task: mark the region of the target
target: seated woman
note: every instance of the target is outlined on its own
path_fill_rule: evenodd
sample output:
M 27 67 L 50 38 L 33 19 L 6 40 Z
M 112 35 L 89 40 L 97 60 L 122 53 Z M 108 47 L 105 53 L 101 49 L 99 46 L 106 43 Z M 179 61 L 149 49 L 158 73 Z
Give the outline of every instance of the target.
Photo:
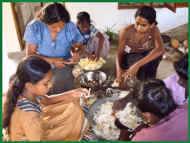
M 84 114 L 79 104 L 79 97 L 82 95 L 86 96 L 87 92 L 86 89 L 76 89 L 63 93 L 58 96 L 46 96 L 49 90 L 52 86 L 52 76 L 51 65 L 41 58 L 37 56 L 31 56 L 21 62 L 18 67 L 16 73 L 16 78 L 13 83 L 8 92 L 3 112 L 3 128 L 8 130 L 10 141 L 33 141 L 56 140 L 79 140 L 80 138 L 83 125 L 84 121 Z M 57 112 L 61 113 L 61 117 L 57 115 L 59 115 Z M 43 106 L 40 105 L 43 104 Z
M 70 21 L 70 17 L 69 13 L 63 5 L 59 3 L 54 3 L 48 5 L 41 9 L 39 13 L 37 18 L 28 23 L 24 35 L 24 39 L 26 43 L 26 51 L 27 55 L 36 55 L 41 57 L 44 59 L 54 67 L 53 72 L 54 79 L 52 88 L 49 93 L 55 94 L 63 92 L 73 88 L 73 81 L 72 70 L 70 65 L 77 62 L 78 58 L 77 54 L 72 54 L 75 56 L 71 57 L 71 48 L 76 47 L 81 48 L 83 42 L 83 38 L 75 24 Z
M 107 58 L 109 52 L 110 46 L 108 38 L 97 29 L 95 27 L 91 22 L 90 15 L 86 12 L 79 12 L 77 15 L 77 24 L 78 28 L 80 31 L 84 39 L 84 43 L 86 46 L 86 48 L 84 49 L 89 58 L 91 58 L 93 60 L 98 60 L 100 57 Z
M 138 101 L 137 105 L 140 110 L 141 110 L 146 121 L 148 125 L 148 127 L 144 128 L 143 126 L 136 131 L 133 135 L 132 141 L 184 141 L 188 139 L 188 110 L 187 105 L 181 106 L 177 108 L 175 107 L 177 107 L 171 95 L 170 91 L 165 85 L 163 81 L 159 80 L 149 80 L 140 85 L 138 92 L 135 96 L 136 97 Z M 122 135 L 121 140 L 125 140 L 125 130 L 122 130 L 121 133 Z M 128 133 L 127 131 L 126 135 L 127 137 Z
M 169 88 L 171 90 L 172 94 L 174 100 L 177 105 L 182 105 L 186 103 L 187 102 L 188 90 L 187 92 L 188 86 L 188 56 L 187 54 L 174 63 L 174 68 L 176 72 L 176 73 L 170 76 L 165 79 L 164 80 L 165 83 L 168 89 Z
M 128 79 L 136 76 L 140 80 L 144 80 L 157 77 L 156 76 L 156 74 L 157 68 L 161 59 L 161 57 L 164 52 L 163 42 L 162 41 L 159 30 L 157 26 L 156 17 L 156 12 L 152 7 L 144 6 L 140 8 L 136 11 L 135 18 L 135 24 L 130 25 L 121 30 L 119 36 L 119 44 L 118 53 L 116 59 L 116 81 L 120 83 L 121 83 L 123 79 Z

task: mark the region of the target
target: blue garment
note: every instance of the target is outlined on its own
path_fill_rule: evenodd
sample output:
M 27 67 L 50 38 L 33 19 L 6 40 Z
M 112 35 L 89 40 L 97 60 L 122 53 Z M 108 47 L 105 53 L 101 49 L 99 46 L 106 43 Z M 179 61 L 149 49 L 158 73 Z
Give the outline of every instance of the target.
M 29 44 L 36 44 L 38 47 L 37 51 L 39 55 L 50 57 L 58 57 L 62 58 L 67 59 L 71 57 L 70 52 L 72 45 L 76 43 L 81 43 L 83 42 L 83 38 L 79 31 L 75 25 L 74 23 L 70 22 L 65 24 L 64 28 L 57 34 L 56 40 L 53 41 L 51 38 L 50 32 L 47 25 L 44 23 L 38 20 L 32 20 L 27 26 L 24 35 L 24 40 Z
M 27 112 L 31 111 L 40 113 L 41 111 L 41 106 L 40 105 L 29 100 L 25 98 L 21 98 L 23 99 L 19 99 L 17 102 L 17 104 L 16 104 L 18 108 L 22 110 Z

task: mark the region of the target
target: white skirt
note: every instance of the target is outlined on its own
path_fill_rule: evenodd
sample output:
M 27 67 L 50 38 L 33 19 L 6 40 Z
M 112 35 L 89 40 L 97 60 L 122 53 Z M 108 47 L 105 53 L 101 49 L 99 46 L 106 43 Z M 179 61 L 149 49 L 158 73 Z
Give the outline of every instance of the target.
M 95 52 L 97 49 L 99 45 L 99 38 L 95 36 L 91 38 L 90 38 L 87 44 L 86 51 L 86 52 L 91 53 Z M 107 35 L 106 34 L 102 35 L 104 36 L 104 40 L 103 47 L 101 51 L 100 56 L 105 59 L 106 59 L 109 53 L 110 47 L 110 43 Z

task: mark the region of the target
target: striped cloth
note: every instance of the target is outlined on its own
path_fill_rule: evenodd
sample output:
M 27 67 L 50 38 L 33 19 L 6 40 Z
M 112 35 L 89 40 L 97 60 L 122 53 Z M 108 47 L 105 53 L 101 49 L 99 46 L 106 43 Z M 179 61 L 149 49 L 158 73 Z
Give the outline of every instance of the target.
M 40 113 L 41 111 L 41 106 L 40 105 L 29 100 L 25 98 L 21 98 L 23 99 L 19 99 L 17 102 L 17 105 L 16 105 L 18 108 L 27 112 L 31 111 Z

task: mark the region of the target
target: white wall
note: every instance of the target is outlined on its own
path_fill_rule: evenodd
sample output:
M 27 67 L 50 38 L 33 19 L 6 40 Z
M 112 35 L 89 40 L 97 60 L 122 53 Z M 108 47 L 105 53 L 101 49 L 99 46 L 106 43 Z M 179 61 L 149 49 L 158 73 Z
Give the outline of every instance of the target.
M 9 78 L 16 70 L 16 66 L 17 64 L 13 61 L 8 58 L 8 54 L 6 53 L 11 52 L 20 51 L 20 47 L 16 31 L 16 28 L 14 24 L 13 16 L 11 10 L 10 3 L 3 3 L 3 77 L 3 94 L 6 90 L 7 92 L 8 86 Z
M 3 49 L 7 49 L 7 51 L 11 52 L 20 51 L 20 45 L 18 39 L 17 33 L 16 31 L 16 27 L 14 21 L 12 12 L 10 3 L 3 3 Z
M 3 93 L 4 93 L 8 90 L 9 84 L 9 80 L 10 76 L 12 76 L 16 71 L 17 63 L 14 61 L 8 58 L 7 51 L 7 49 L 3 49 L 3 72 L 2 70 L 3 74 L 2 72 L 3 77 L 2 75 L 3 79 Z
M 77 13 L 81 11 L 86 11 L 90 13 L 92 19 L 96 26 L 102 30 L 106 30 L 106 27 L 112 27 L 113 25 L 113 30 L 117 31 L 122 27 L 128 24 L 134 23 L 134 15 L 136 10 L 135 9 L 131 10 L 118 10 L 117 5 L 119 4 L 115 3 L 77 3 L 66 2 L 66 6 L 69 11 L 71 15 L 72 20 L 75 22 Z M 10 3 L 3 3 L 3 49 L 7 48 L 7 51 L 11 52 L 20 51 L 20 46 L 17 35 L 16 31 L 16 27 L 14 21 L 11 9 Z M 159 24 L 158 25 L 160 29 L 161 32 L 163 32 L 176 27 L 183 24 L 187 23 L 188 19 L 188 9 L 186 8 L 178 8 L 176 13 L 174 13 L 166 8 L 161 8 L 163 9 L 156 9 L 157 13 L 157 20 Z
M 135 23 L 134 22 L 134 16 L 136 9 L 124 10 L 118 10 L 118 4 L 116 3 L 66 3 L 66 6 L 69 11 L 71 15 L 72 20 L 75 22 L 77 13 L 81 11 L 86 11 L 90 13 L 92 19 L 97 27 L 101 29 L 106 29 L 106 27 L 110 27 L 114 25 L 114 30 L 117 31 L 122 27 L 127 24 Z M 178 8 L 176 13 L 173 12 L 166 8 L 159 8 L 161 9 L 156 9 L 157 13 L 157 20 L 159 24 L 158 25 L 160 29 L 161 32 L 163 32 L 176 27 L 183 24 L 187 23 L 188 19 L 188 8 Z

